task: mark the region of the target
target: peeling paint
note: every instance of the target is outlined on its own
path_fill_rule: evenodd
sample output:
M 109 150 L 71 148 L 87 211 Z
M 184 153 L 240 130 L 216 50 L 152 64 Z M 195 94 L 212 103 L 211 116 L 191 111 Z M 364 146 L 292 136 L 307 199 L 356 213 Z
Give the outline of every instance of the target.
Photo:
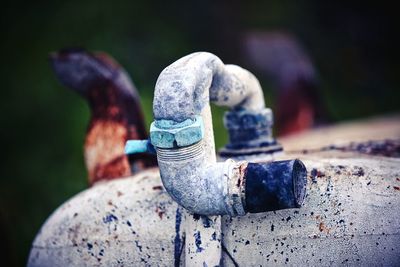
M 174 266 L 176 267 L 180 266 L 181 255 L 184 249 L 184 239 L 181 235 L 181 234 L 182 212 L 180 207 L 179 206 L 176 210 L 175 223 L 175 229 L 174 248 Z
M 197 247 L 196 253 L 202 252 L 205 249 L 201 247 L 202 242 L 201 239 L 201 235 L 200 231 L 197 231 L 193 236 L 195 237 L 195 241 L 196 249 Z

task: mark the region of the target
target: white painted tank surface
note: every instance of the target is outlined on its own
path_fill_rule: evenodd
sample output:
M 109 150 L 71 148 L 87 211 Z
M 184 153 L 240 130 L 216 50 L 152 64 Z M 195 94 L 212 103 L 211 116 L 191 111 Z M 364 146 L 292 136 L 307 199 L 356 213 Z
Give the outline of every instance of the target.
M 222 266 L 279 266 L 283 265 L 300 266 L 356 265 L 363 266 L 395 266 L 400 264 L 400 196 L 400 163 L 399 152 L 400 125 L 398 116 L 388 118 L 349 123 L 314 131 L 280 140 L 287 152 L 276 159 L 300 158 L 308 169 L 308 190 L 304 206 L 300 208 L 255 214 L 231 218 L 225 215 L 222 220 Z M 28 266 L 176 266 L 185 264 L 184 257 L 191 257 L 182 253 L 186 238 L 190 235 L 195 237 L 195 246 L 200 252 L 205 241 L 214 239 L 214 235 L 202 236 L 197 233 L 186 231 L 184 222 L 189 215 L 172 200 L 162 186 L 158 169 L 151 169 L 131 177 L 98 183 L 69 200 L 55 211 L 42 227 L 32 245 Z M 197 217 L 207 228 L 207 217 Z

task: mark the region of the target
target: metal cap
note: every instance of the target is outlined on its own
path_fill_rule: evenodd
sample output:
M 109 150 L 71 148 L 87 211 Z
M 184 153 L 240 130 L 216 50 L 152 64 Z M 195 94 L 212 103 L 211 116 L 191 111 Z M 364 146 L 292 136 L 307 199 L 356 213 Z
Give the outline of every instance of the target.
M 307 170 L 303 163 L 300 160 L 296 159 L 294 160 L 278 161 L 267 163 L 249 163 L 247 166 L 245 176 L 246 212 L 254 213 L 292 208 L 298 208 L 302 206 L 306 194 L 307 176 Z

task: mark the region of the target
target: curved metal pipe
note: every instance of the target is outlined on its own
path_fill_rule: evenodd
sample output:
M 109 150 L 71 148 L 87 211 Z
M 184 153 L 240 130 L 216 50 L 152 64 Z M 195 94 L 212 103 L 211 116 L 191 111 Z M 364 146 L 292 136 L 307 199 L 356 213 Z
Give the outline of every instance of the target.
M 155 120 L 150 130 L 151 142 L 156 148 L 161 177 L 166 189 L 173 199 L 192 213 L 204 215 L 228 215 L 233 216 L 242 215 L 254 209 L 246 210 L 246 202 L 245 171 L 248 163 L 229 160 L 220 163 L 216 163 L 212 124 L 209 104 L 210 100 L 219 105 L 229 106 L 235 111 L 241 112 L 246 111 L 261 112 L 265 107 L 262 90 L 258 81 L 250 72 L 234 65 L 224 65 L 220 59 L 213 54 L 201 52 L 189 55 L 178 60 L 163 70 L 156 83 L 153 109 Z M 283 172 L 288 172 L 299 176 L 291 180 L 299 185 L 283 184 L 286 191 L 291 192 L 300 185 L 299 190 L 305 190 L 305 171 L 293 172 L 291 166 L 282 164 Z M 292 203 L 302 203 L 305 194 L 291 194 L 296 200 L 280 206 L 278 208 L 291 208 L 300 206 Z M 270 210 L 270 205 L 266 203 L 264 208 L 258 208 L 257 212 Z M 258 178 L 258 182 L 262 183 L 266 181 Z M 267 175 L 266 168 L 263 173 Z
M 124 155 L 124 143 L 129 139 L 142 139 L 148 136 L 145 126 L 138 93 L 127 72 L 110 56 L 102 52 L 92 53 L 82 49 L 64 49 L 50 54 L 50 63 L 59 81 L 65 86 L 80 94 L 88 102 L 91 112 L 91 116 L 86 135 L 84 150 L 85 161 L 88 172 L 89 181 L 91 185 L 100 180 L 106 180 L 129 176 L 148 167 L 156 166 L 155 156 L 146 154 Z

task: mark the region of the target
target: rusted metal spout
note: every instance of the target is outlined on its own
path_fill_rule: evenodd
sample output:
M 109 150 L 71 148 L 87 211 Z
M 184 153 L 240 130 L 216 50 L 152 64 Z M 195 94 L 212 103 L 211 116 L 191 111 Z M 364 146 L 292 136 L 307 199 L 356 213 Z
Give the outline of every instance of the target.
M 278 161 L 267 163 L 249 163 L 245 170 L 244 176 L 246 197 L 245 198 L 245 209 L 247 212 L 254 213 L 292 208 L 299 208 L 303 203 L 305 196 L 307 180 L 307 172 L 305 166 L 299 159 L 294 160 Z
M 59 81 L 86 99 L 91 109 L 91 116 L 85 142 L 85 161 L 89 176 L 89 183 L 92 184 L 100 180 L 107 180 L 131 175 L 139 170 L 156 165 L 155 156 L 144 153 L 128 156 L 124 154 L 124 144 L 129 139 L 143 139 L 147 137 L 139 96 L 136 89 L 125 70 L 110 56 L 102 52 L 91 53 L 82 49 L 64 49 L 50 54 L 50 63 Z

